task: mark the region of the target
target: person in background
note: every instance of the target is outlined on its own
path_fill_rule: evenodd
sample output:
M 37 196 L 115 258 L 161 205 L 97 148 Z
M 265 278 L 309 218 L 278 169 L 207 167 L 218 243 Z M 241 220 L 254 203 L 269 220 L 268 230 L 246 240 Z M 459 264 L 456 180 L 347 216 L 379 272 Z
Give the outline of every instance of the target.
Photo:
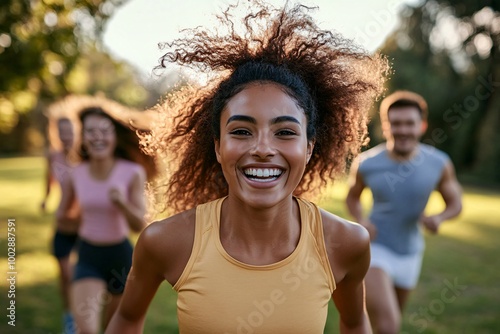
M 59 219 L 63 218 L 67 209 L 76 201 L 81 209 L 82 220 L 79 230 L 78 258 L 71 288 L 71 297 L 72 310 L 79 333 L 100 333 L 101 323 L 106 326 L 117 306 L 123 291 L 132 260 L 132 247 L 129 237 L 130 232 L 140 232 L 146 226 L 145 217 L 145 182 L 156 174 L 156 167 L 153 158 L 145 154 L 141 149 L 136 131 L 114 118 L 113 114 L 99 106 L 91 106 L 83 109 L 79 114 L 82 131 L 81 155 L 82 163 L 73 170 L 64 187 L 63 197 L 57 215 Z M 106 312 L 101 320 L 101 312 L 104 307 Z
M 41 210 L 46 213 L 46 204 L 53 187 L 56 182 L 61 187 L 65 179 L 69 177 L 73 168 L 77 165 L 79 158 L 75 147 L 77 143 L 73 121 L 67 117 L 58 117 L 57 119 L 53 118 L 49 118 L 49 136 L 51 148 L 47 155 L 46 186 L 45 195 L 41 204 Z M 68 334 L 73 333 L 74 324 L 72 315 L 70 309 L 69 291 L 72 273 L 71 254 L 75 247 L 78 236 L 77 232 L 79 227 L 80 219 L 79 209 L 77 205 L 73 205 L 66 213 L 64 217 L 56 221 L 52 243 L 52 251 L 57 261 L 59 270 L 59 286 L 62 299 L 63 309 L 63 323 L 64 333 Z
M 461 188 L 456 178 L 452 162 L 445 153 L 433 147 L 420 143 L 420 139 L 427 127 L 427 104 L 423 97 L 411 91 L 396 91 L 381 102 L 380 115 L 385 142 L 360 154 L 351 171 L 348 193 L 346 199 L 347 208 L 356 221 L 368 229 L 371 239 L 371 264 L 366 277 L 367 307 L 371 323 L 375 333 L 399 333 L 403 310 L 411 291 L 417 284 L 420 273 L 424 248 L 424 240 L 420 227 L 437 234 L 441 223 L 456 216 L 462 211 Z M 428 215 L 424 213 L 429 197 L 435 189 L 441 194 L 445 204 L 444 210 L 438 214 Z M 365 215 L 359 198 L 366 187 L 371 190 L 373 197 L 373 206 L 369 215 Z
M 198 87 L 193 84 L 176 92 L 165 104 L 165 112 L 173 112 L 173 123 L 155 132 L 149 143 L 161 158 L 165 152 L 173 168 L 166 185 L 164 201 L 175 213 L 166 219 L 152 223 L 141 233 L 134 252 L 133 267 L 123 297 L 106 333 L 142 333 L 148 307 L 160 284 L 165 280 L 178 292 L 177 309 L 179 333 L 324 333 L 328 304 L 332 298 L 340 313 L 340 333 L 372 333 L 365 309 L 363 279 L 369 264 L 369 234 L 364 228 L 321 209 L 303 196 L 314 193 L 332 177 L 344 172 L 346 159 L 357 153 L 366 136 L 367 111 L 382 90 L 388 65 L 382 57 L 370 55 L 341 36 L 319 28 L 301 5 L 276 9 L 257 1 L 247 2 L 249 13 L 239 24 L 230 9 L 219 17 L 221 26 L 215 33 L 200 30 L 190 31 L 189 36 L 167 44 L 172 48 L 162 59 L 210 73 L 209 84 Z M 227 28 L 228 35 L 217 34 Z

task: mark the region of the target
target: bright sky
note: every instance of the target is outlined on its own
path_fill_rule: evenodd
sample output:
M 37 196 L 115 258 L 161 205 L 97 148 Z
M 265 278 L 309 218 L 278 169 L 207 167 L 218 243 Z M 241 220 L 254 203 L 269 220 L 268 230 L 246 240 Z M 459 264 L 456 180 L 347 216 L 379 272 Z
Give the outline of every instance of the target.
M 104 44 L 115 58 L 128 61 L 143 71 L 146 76 L 150 77 L 152 69 L 158 64 L 158 60 L 162 54 L 158 47 L 158 43 L 170 41 L 179 36 L 179 30 L 185 28 L 193 28 L 197 26 L 214 27 L 214 14 L 226 8 L 228 4 L 236 1 L 221 0 L 131 0 L 119 8 L 107 25 L 104 37 Z M 416 4 L 420 0 L 302 0 L 301 4 L 320 7 L 311 13 L 321 28 L 338 31 L 346 37 L 353 39 L 370 51 L 374 51 L 382 44 L 386 37 L 397 25 L 399 9 L 405 4 Z M 266 0 L 270 3 L 278 7 L 285 3 L 285 0 Z

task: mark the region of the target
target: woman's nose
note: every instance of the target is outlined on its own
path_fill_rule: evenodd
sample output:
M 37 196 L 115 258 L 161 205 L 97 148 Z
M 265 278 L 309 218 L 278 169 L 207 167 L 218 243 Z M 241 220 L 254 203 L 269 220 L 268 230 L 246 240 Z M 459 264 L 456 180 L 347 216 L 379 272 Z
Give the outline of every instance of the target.
M 260 158 L 264 158 L 275 155 L 276 151 L 272 144 L 272 141 L 268 136 L 264 135 L 259 135 L 256 139 L 252 148 L 250 152 L 252 155 L 257 156 Z

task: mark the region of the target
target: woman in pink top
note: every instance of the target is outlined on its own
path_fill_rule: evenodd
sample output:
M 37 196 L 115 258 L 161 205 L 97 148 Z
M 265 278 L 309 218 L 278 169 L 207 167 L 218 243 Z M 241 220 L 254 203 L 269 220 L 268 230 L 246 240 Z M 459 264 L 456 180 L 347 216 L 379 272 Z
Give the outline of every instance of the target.
M 68 117 L 49 118 L 49 136 L 51 148 L 47 156 L 46 190 L 44 198 L 41 204 L 41 208 L 45 213 L 46 207 L 46 202 L 51 192 L 54 182 L 56 182 L 61 186 L 65 180 L 70 176 L 72 170 L 78 162 L 79 158 L 75 148 L 75 131 L 73 122 Z M 70 311 L 69 294 L 69 290 L 71 278 L 72 266 L 70 262 L 70 255 L 77 241 L 77 233 L 80 221 L 80 215 L 78 206 L 74 205 L 65 215 L 64 219 L 57 220 L 52 245 L 52 251 L 57 260 L 60 274 L 60 289 L 62 297 L 64 311 L 63 320 L 63 324 L 66 333 L 70 333 L 73 326 L 73 319 Z
M 128 238 L 130 230 L 140 232 L 146 225 L 144 217 L 146 211 L 144 190 L 146 179 L 153 176 L 155 172 L 154 159 L 142 152 L 136 132 L 121 123 L 100 107 L 88 107 L 81 111 L 79 116 L 82 127 L 82 137 L 81 154 L 83 161 L 73 172 L 71 176 L 65 184 L 65 191 L 58 213 L 58 217 L 63 217 L 66 210 L 76 201 L 82 209 L 82 220 L 79 231 L 78 261 L 73 279 L 71 304 L 77 327 L 80 333 L 98 333 L 100 329 L 102 308 L 106 309 L 104 316 L 104 327 L 107 323 L 118 305 L 131 266 L 132 246 Z

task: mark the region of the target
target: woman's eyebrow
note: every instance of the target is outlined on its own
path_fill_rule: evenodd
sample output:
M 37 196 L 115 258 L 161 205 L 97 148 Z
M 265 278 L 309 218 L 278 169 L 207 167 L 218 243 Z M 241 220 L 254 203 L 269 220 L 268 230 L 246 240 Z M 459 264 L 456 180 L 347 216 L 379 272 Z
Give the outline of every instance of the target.
M 226 124 L 226 125 L 233 121 L 241 121 L 248 122 L 254 124 L 258 123 L 257 122 L 255 118 L 249 116 L 243 115 L 234 115 L 230 117 L 229 118 Z
M 272 119 L 270 123 L 273 124 L 275 124 L 285 122 L 291 122 L 295 123 L 300 124 L 300 121 L 295 118 L 296 117 L 288 116 L 279 116 L 277 117 Z
M 256 119 L 250 116 L 242 115 L 234 115 L 230 117 L 229 118 L 226 124 L 226 125 L 233 121 L 239 121 L 248 122 L 252 124 L 256 124 L 257 123 Z M 292 122 L 300 125 L 300 121 L 294 117 L 290 116 L 279 116 L 270 120 L 270 124 L 274 124 L 286 122 Z

